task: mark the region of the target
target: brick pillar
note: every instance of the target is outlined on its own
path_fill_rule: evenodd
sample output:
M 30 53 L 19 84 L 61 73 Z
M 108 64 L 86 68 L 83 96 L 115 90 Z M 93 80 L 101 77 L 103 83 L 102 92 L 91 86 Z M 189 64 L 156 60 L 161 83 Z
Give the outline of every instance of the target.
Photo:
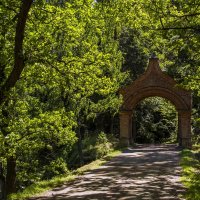
M 128 111 L 121 111 L 120 114 L 120 141 L 121 145 L 127 147 L 125 146 L 129 146 L 132 142 L 132 111 L 130 110 Z
M 133 110 L 132 121 L 132 142 L 134 143 L 136 139 L 136 130 L 137 132 L 136 127 L 136 115 L 135 110 Z
M 179 145 L 184 148 L 190 148 L 192 147 L 191 138 L 191 111 L 189 111 L 179 110 L 178 113 L 178 137 Z

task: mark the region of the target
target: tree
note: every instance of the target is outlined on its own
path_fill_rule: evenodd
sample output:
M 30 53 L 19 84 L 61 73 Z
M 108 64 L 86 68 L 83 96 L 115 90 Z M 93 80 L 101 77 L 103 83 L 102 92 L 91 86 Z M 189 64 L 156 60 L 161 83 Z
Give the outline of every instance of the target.
M 16 187 L 15 183 L 17 178 L 18 184 L 21 180 L 22 185 L 29 184 L 38 179 L 50 177 L 62 171 L 62 169 L 57 170 L 59 165 L 63 166 L 67 164 L 66 160 L 71 147 L 76 140 L 75 133 L 76 127 L 80 128 L 80 118 L 94 118 L 96 114 L 108 110 L 118 110 L 121 101 L 116 92 L 126 77 L 126 74 L 120 72 L 122 58 L 118 46 L 118 42 L 114 39 L 113 34 L 104 35 L 104 30 L 108 33 L 111 26 L 107 26 L 104 20 L 104 15 L 96 8 L 92 7 L 92 1 L 84 2 L 77 1 L 72 3 L 67 2 L 61 6 L 53 3 L 48 3 L 40 5 L 36 4 L 32 7 L 26 26 L 26 36 L 23 41 L 23 58 L 26 64 L 23 68 L 20 79 L 11 91 L 11 94 L 4 104 L 1 114 L 2 118 L 1 125 L 1 157 L 3 161 L 7 160 L 6 169 L 7 195 L 15 191 Z M 26 183 L 28 178 L 26 171 L 31 170 L 27 166 L 28 162 L 33 162 L 41 172 L 40 174 L 33 170 L 34 173 L 30 173 L 30 181 Z M 60 157 L 56 152 L 60 148 Z M 95 99 L 96 94 L 101 98 Z M 16 172 L 16 165 L 19 167 Z

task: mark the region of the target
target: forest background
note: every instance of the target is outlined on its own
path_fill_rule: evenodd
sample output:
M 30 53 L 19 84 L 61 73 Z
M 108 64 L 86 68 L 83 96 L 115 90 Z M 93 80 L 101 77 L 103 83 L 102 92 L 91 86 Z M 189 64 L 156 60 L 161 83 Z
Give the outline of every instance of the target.
M 66 173 L 95 159 L 103 156 L 118 146 L 119 126 L 118 112 L 123 100 L 118 93 L 120 88 L 130 83 L 138 77 L 145 71 L 150 54 L 155 52 L 159 59 L 162 70 L 175 79 L 180 86 L 192 91 L 193 97 L 192 129 L 193 143 L 199 143 L 200 119 L 200 2 L 193 0 L 103 0 L 94 1 L 90 0 L 34 0 L 0 0 L 0 7 L 0 162 L 0 178 L 5 184 L 5 190 L 7 195 L 17 191 L 21 191 L 28 186 L 38 181 L 52 178 L 57 175 Z M 170 141 L 176 141 L 177 123 L 177 114 L 175 108 L 170 103 L 163 99 L 156 97 L 142 101 L 137 108 L 137 135 L 136 142 L 145 143 L 160 143 Z

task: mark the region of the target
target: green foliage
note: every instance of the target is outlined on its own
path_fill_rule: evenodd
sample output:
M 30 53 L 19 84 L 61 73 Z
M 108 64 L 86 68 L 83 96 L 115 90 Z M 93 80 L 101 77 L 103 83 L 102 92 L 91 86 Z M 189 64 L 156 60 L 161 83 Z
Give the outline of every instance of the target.
M 112 147 L 113 149 L 112 145 L 113 146 L 111 142 L 108 139 L 106 134 L 102 132 L 98 135 L 96 142 L 96 147 L 95 145 L 96 153 L 96 158 L 100 158 L 104 156 L 109 153 L 109 152 L 113 150 Z
M 84 1 L 66 1 L 61 4 L 55 1 L 48 2 L 44 1 L 35 1 L 30 11 L 28 20 L 26 26 L 23 46 L 25 51 L 21 53 L 24 59 L 25 67 L 20 79 L 15 87 L 8 95 L 9 97 L 1 109 L 0 132 L 0 157 L 5 170 L 4 175 L 6 175 L 6 159 L 13 155 L 17 162 L 17 185 L 18 189 L 22 189 L 28 185 L 40 180 L 47 179 L 59 174 L 68 172 L 69 162 L 72 151 L 77 141 L 75 130 L 89 119 L 95 118 L 98 113 L 109 112 L 116 113 L 120 106 L 122 100 L 117 94 L 118 89 L 127 77 L 126 73 L 121 72 L 122 55 L 118 48 L 118 42 L 114 37 L 114 30 L 119 24 L 115 18 L 109 18 L 115 11 L 113 6 L 102 11 L 101 7 L 90 0 Z M 2 85 L 8 77 L 13 65 L 13 51 L 15 32 L 15 16 L 20 6 L 18 2 L 14 0 L 10 2 L 3 1 L 0 5 L 0 12 L 1 16 L 0 25 L 2 29 L 0 38 L 2 42 L 1 47 L 0 61 L 1 66 L 0 79 Z M 118 10 L 117 15 L 121 15 L 122 11 Z
M 48 112 L 41 114 L 36 118 L 31 119 L 27 115 L 25 119 L 23 114 L 21 117 L 19 111 L 16 116 L 13 116 L 6 131 L 9 133 L 5 137 L 1 133 L 1 158 L 5 159 L 10 156 L 15 156 L 17 160 L 18 171 L 17 172 L 17 177 L 20 187 L 34 182 L 43 178 L 43 179 L 50 178 L 54 176 L 67 171 L 67 167 L 65 162 L 72 147 L 76 140 L 75 134 L 72 129 L 74 123 L 72 117 L 71 120 L 65 111 L 59 110 L 61 111 Z
M 193 144 L 197 145 L 200 144 L 200 133 L 199 135 L 200 129 L 200 118 L 198 118 L 194 119 L 194 121 L 193 128 L 194 126 L 192 134 L 192 140 Z
M 187 190 L 186 194 L 185 195 L 186 200 L 199 200 L 200 198 L 200 147 L 199 145 L 193 148 L 195 148 L 193 151 L 189 150 L 183 150 L 182 155 L 181 161 L 181 165 L 183 169 L 182 176 L 182 181 L 184 184 Z
M 177 138 L 177 130 L 176 128 L 177 124 L 177 120 L 176 111 L 173 105 L 161 98 L 155 97 L 153 98 L 149 98 L 145 100 L 141 103 L 138 106 L 136 110 L 136 130 L 137 128 L 136 142 L 143 143 L 161 143 L 169 141 L 172 142 L 176 142 Z
M 67 168 L 65 160 L 62 160 L 64 159 L 58 157 L 57 159 L 56 157 L 56 160 L 51 161 L 49 165 L 46 165 L 44 171 L 45 171 L 45 175 L 43 176 L 47 177 L 51 177 L 61 174 L 66 174 L 68 170 L 68 168 Z
M 88 134 L 82 141 L 82 142 L 83 162 L 86 163 L 90 162 L 96 159 L 102 158 L 103 157 L 118 147 L 118 139 L 112 135 L 108 135 L 103 132 L 96 132 L 95 134 L 93 133 Z M 78 148 L 79 147 L 75 144 L 69 158 L 69 164 L 70 168 L 75 168 L 78 166 L 80 166 L 79 161 Z
M 119 40 L 120 42 L 120 50 L 121 50 L 123 54 L 124 60 L 122 67 L 123 72 L 124 71 L 128 71 L 129 73 L 129 82 L 131 82 L 137 78 L 142 74 L 144 73 L 147 64 L 146 62 L 148 58 L 149 55 L 144 51 L 144 47 L 142 45 L 140 38 L 142 35 L 143 34 L 139 31 L 141 30 L 131 29 L 124 29 L 122 33 Z

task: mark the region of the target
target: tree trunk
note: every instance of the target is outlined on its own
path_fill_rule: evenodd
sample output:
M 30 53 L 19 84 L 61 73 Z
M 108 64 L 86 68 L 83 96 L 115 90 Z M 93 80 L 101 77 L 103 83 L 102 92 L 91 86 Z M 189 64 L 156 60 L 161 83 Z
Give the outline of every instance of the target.
M 23 47 L 24 35 L 26 23 L 28 17 L 28 13 L 30 9 L 33 2 L 33 0 L 23 0 L 22 3 L 20 10 L 18 14 L 18 18 L 16 26 L 15 35 L 14 54 L 14 65 L 12 70 L 4 84 L 1 88 L 0 91 L 0 105 L 3 103 L 6 98 L 6 95 L 11 88 L 14 87 L 20 76 L 24 68 L 25 64 L 24 65 Z
M 77 141 L 78 149 L 79 161 L 81 166 L 84 164 L 83 159 L 82 144 L 82 139 L 80 129 L 81 131 L 80 127 L 80 123 L 77 128 L 77 132 L 78 142 Z
M 16 160 L 15 158 L 11 156 L 12 157 L 7 158 L 7 166 L 6 181 L 6 194 L 7 196 L 12 193 L 16 192 Z
M 110 126 L 110 132 L 113 136 L 114 132 L 114 118 L 111 114 L 110 116 L 111 117 Z
M 1 161 L 0 164 L 0 199 L 5 200 L 6 195 L 5 192 L 5 178 L 3 174 L 3 167 Z

